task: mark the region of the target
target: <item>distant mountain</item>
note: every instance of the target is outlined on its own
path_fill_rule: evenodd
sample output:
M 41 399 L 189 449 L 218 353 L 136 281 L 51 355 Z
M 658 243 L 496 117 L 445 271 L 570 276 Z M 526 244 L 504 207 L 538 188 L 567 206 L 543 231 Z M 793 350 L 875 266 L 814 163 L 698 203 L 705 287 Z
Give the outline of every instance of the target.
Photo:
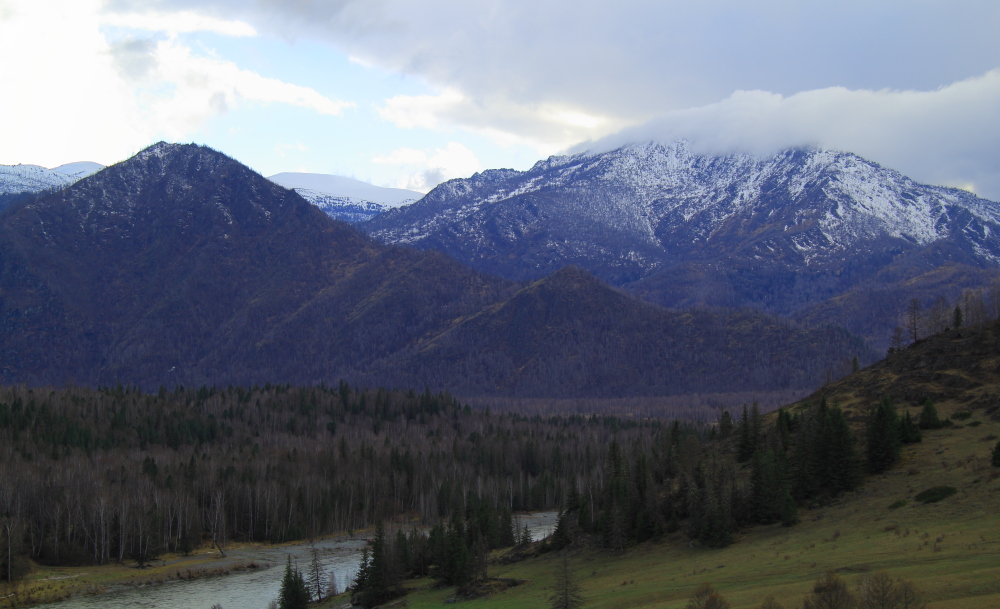
M 378 244 L 344 223 L 329 218 L 305 200 L 220 153 L 199 146 L 160 144 L 64 189 L 35 196 L 0 216 L 0 378 L 4 382 L 167 385 L 337 382 L 451 389 L 469 395 L 570 396 L 657 395 L 702 392 L 813 388 L 854 354 L 870 359 L 859 340 L 838 329 L 813 330 L 760 313 L 716 309 L 673 313 L 620 293 L 579 269 L 567 269 L 525 286 L 474 271 L 441 254 Z
M 93 174 L 103 169 L 105 166 L 98 163 L 85 161 L 64 164 L 54 168 L 53 171 L 69 176 L 78 180 Z
M 541 277 L 567 264 L 575 264 L 650 301 L 674 308 L 701 305 L 752 307 L 816 322 L 819 310 L 831 315 L 821 321 L 843 325 L 885 347 L 892 324 L 910 297 L 923 295 L 933 287 L 951 299 L 963 287 L 980 286 L 996 277 L 1000 252 L 1000 205 L 960 190 L 923 185 L 853 154 L 820 150 L 789 150 L 764 158 L 743 154 L 717 156 L 694 154 L 683 141 L 669 145 L 653 144 L 629 145 L 610 152 L 548 158 L 527 171 L 492 170 L 440 185 L 415 204 L 376 216 L 361 227 L 383 242 L 442 251 L 478 269 L 517 280 Z M 943 265 L 972 282 L 967 285 L 930 285 Z M 847 296 L 860 307 L 831 307 L 829 300 Z
M 0 194 L 32 193 L 50 189 L 64 187 L 103 168 L 98 163 L 80 162 L 63 165 L 53 169 L 49 169 L 36 165 L 27 164 L 11 165 L 0 165 Z
M 0 165 L 0 210 L 4 209 L 11 203 L 26 194 L 39 192 L 47 190 L 63 188 L 103 168 L 100 164 L 88 162 L 77 162 L 50 169 L 35 165 L 26 164 L 12 165 Z
M 351 223 L 358 223 L 366 221 L 384 211 L 411 203 L 422 197 L 423 193 L 401 189 L 380 187 L 347 177 L 324 174 L 304 173 L 280 173 L 269 177 L 271 181 L 298 192 L 304 198 L 318 207 L 331 217 Z

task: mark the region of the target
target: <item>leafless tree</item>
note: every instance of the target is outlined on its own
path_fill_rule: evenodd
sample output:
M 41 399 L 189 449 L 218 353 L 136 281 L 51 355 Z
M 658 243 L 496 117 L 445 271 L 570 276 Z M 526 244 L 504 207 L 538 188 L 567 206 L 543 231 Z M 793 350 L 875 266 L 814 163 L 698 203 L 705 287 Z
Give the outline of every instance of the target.
M 818 580 L 815 584 L 812 593 L 803 600 L 803 609 L 854 609 L 856 605 L 856 600 L 847 587 L 846 583 L 832 571 L 828 571 L 823 579 Z
M 859 609 L 899 609 L 901 605 L 900 587 L 885 571 L 863 573 L 859 578 L 857 596 Z

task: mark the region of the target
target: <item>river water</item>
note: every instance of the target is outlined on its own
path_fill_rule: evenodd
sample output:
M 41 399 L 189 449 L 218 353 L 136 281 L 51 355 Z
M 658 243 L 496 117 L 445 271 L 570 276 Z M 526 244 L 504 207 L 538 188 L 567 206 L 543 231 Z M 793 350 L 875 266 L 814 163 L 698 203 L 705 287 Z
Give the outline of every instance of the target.
M 91 596 L 77 596 L 60 602 L 37 606 L 47 609 L 208 609 L 217 604 L 226 609 L 267 609 L 269 602 L 278 597 L 286 560 L 289 554 L 304 572 L 311 562 L 310 547 L 307 543 L 289 546 L 239 549 L 229 552 L 226 561 L 268 563 L 273 567 L 264 570 L 237 572 L 222 576 L 172 582 L 142 587 L 123 586 L 105 593 Z M 365 538 L 346 538 L 342 537 L 316 542 L 326 583 L 332 573 L 337 580 L 338 589 L 343 590 L 356 574 L 366 542 Z M 554 511 L 519 516 L 520 526 L 527 525 L 534 539 L 538 540 L 552 533 L 558 516 Z

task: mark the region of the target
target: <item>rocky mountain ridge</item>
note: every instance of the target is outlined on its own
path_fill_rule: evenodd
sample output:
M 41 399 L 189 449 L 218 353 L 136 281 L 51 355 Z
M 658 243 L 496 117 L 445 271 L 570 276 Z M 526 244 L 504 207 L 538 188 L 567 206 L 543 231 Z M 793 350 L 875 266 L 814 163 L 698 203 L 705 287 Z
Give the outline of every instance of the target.
M 957 189 L 921 185 L 893 171 L 849 153 L 820 150 L 787 150 L 763 159 L 746 153 L 718 156 L 695 154 L 686 142 L 637 144 L 598 154 L 586 153 L 543 160 L 527 171 L 492 170 L 442 184 L 417 203 L 378 215 L 361 227 L 381 241 L 443 251 L 480 270 L 515 279 L 535 278 L 572 263 L 649 300 L 673 308 L 699 305 L 746 306 L 805 319 L 834 299 L 908 282 L 919 292 L 922 275 L 948 264 L 975 278 L 973 285 L 949 287 L 947 297 L 995 278 L 1000 260 L 1000 205 Z M 896 320 L 895 314 L 863 332 L 881 347 Z M 828 321 L 862 331 L 848 313 Z M 898 289 L 904 298 L 917 292 Z

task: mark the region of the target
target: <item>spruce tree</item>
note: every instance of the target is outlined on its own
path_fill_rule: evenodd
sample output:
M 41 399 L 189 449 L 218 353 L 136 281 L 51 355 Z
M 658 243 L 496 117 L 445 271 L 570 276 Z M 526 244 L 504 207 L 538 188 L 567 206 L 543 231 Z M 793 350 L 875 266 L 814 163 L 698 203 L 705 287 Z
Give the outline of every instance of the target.
M 960 328 L 963 323 L 963 314 L 962 310 L 960 306 L 956 305 L 953 316 L 953 324 L 956 329 Z
M 310 598 L 310 593 L 306 583 L 301 573 L 297 568 L 293 568 L 290 554 L 287 558 L 286 567 L 279 594 L 278 605 L 279 609 L 307 609 Z
M 919 419 L 919 427 L 926 430 L 937 429 L 942 426 L 942 422 L 939 418 L 933 401 L 928 397 L 924 402 L 922 410 Z
M 555 584 L 555 588 L 552 595 L 549 599 L 551 609 L 577 609 L 583 606 L 583 598 L 580 590 L 580 586 L 576 583 L 569 567 L 568 555 L 564 552 L 556 572 Z
M 899 459 L 901 444 L 898 416 L 890 398 L 886 397 L 869 414 L 867 430 L 867 454 L 868 468 L 871 473 L 881 473 L 885 471 Z
M 824 485 L 833 494 L 854 489 L 860 480 L 860 464 L 855 446 L 856 440 L 848 422 L 841 409 L 835 406 L 826 412 L 825 441 L 827 460 Z
M 903 418 L 900 419 L 900 431 L 899 433 L 902 443 L 907 444 L 917 443 L 922 441 L 922 435 L 919 427 L 915 421 L 912 418 L 909 412 L 906 412 Z
M 754 450 L 752 435 L 752 426 L 747 405 L 744 403 L 742 415 L 740 422 L 740 439 L 737 460 L 742 463 L 747 461 L 752 457 Z

